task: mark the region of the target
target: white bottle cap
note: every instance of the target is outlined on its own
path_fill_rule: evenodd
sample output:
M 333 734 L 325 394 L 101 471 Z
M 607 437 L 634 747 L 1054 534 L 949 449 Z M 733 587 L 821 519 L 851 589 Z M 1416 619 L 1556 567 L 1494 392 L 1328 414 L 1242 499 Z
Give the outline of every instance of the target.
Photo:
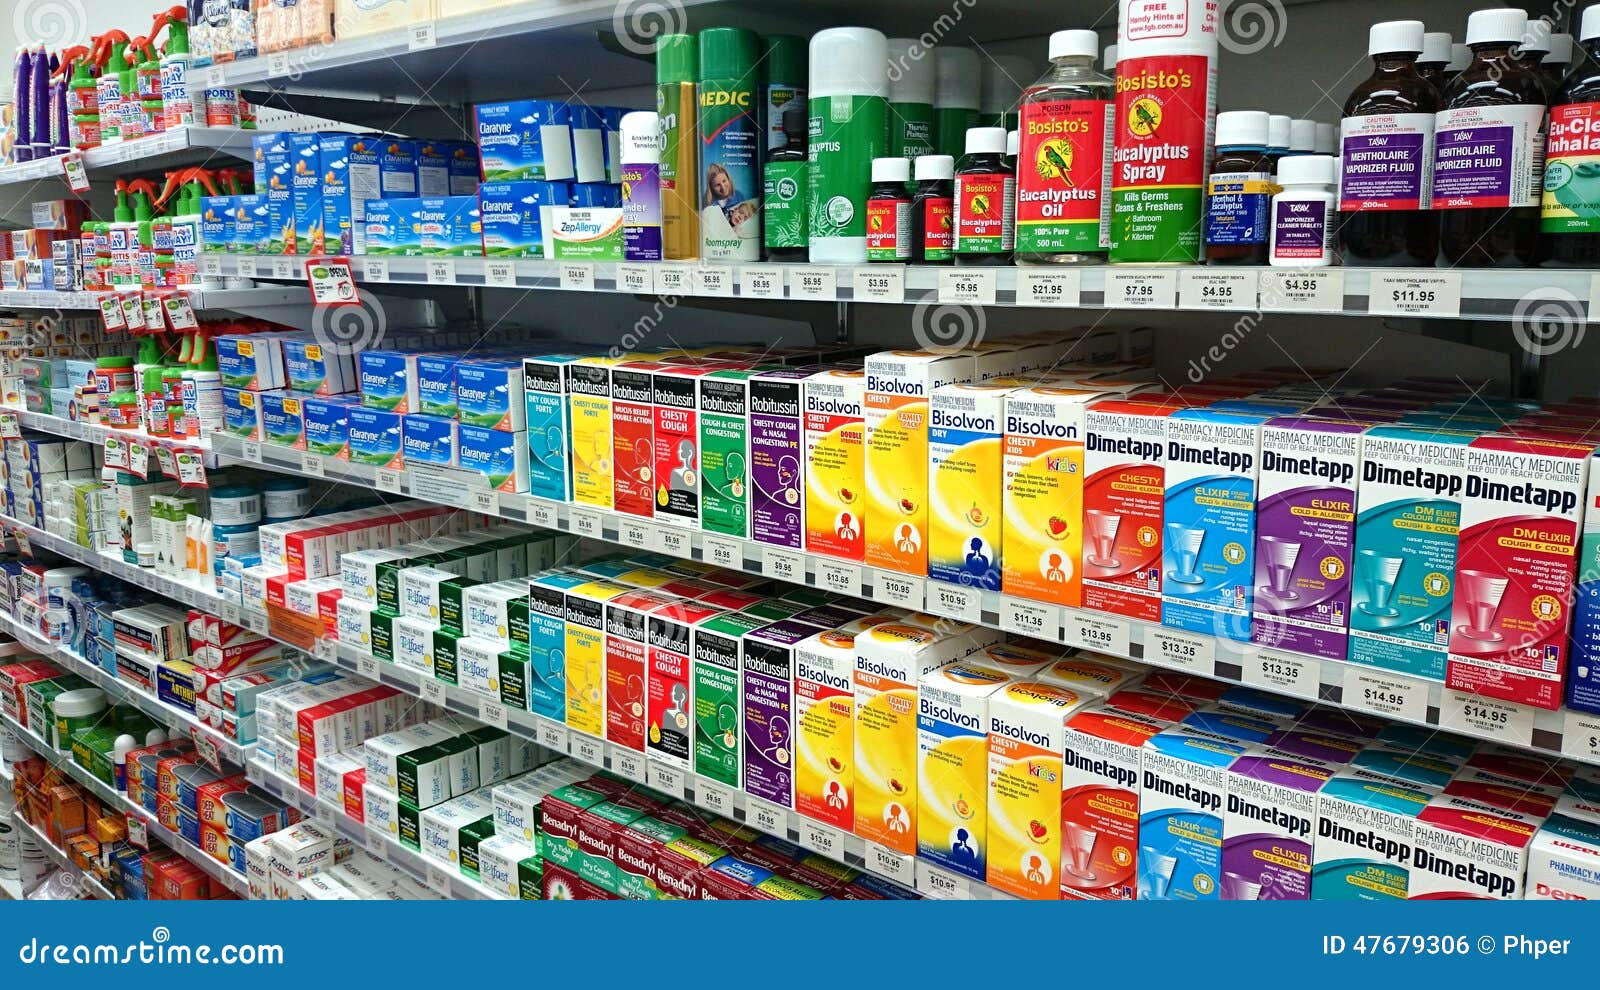
M 1216 114 L 1215 143 L 1217 148 L 1230 147 L 1268 147 L 1269 115 L 1263 111 L 1227 111 Z
M 1426 32 L 1423 36 L 1423 49 L 1418 61 L 1443 65 L 1449 63 L 1452 57 L 1452 38 L 1448 32 Z
M 1268 147 L 1280 151 L 1288 151 L 1291 124 L 1291 118 L 1287 115 L 1275 115 L 1269 115 Z
M 1523 38 L 1528 25 L 1528 18 L 1525 11 L 1513 8 L 1495 8 L 1475 11 L 1469 16 L 1465 43 L 1470 46 L 1498 43 L 1508 45 L 1519 42 Z
M 1291 123 L 1289 147 L 1290 151 L 1300 153 L 1311 153 L 1315 151 L 1316 131 L 1316 123 L 1310 120 L 1302 119 L 1293 119 Z
M 914 171 L 915 180 L 919 182 L 934 180 L 949 180 L 953 178 L 954 170 L 954 157 L 947 155 L 926 155 L 915 158 Z
M 934 105 L 941 108 L 954 108 L 977 109 L 979 104 L 980 78 L 981 74 L 979 57 L 975 51 L 965 48 L 940 46 L 933 51 L 936 79 L 936 85 Z
M 899 157 L 873 158 L 871 168 L 871 179 L 873 183 L 886 182 L 894 182 L 905 183 L 910 179 L 910 163 L 907 159 Z
M 1108 73 L 1115 68 L 1118 58 L 1118 48 L 1117 44 L 1112 44 L 1105 47 L 1102 54 L 1102 70 Z
M 1415 20 L 1401 20 L 1376 23 L 1369 28 L 1368 55 L 1396 53 L 1421 53 L 1424 49 L 1424 39 L 1425 27 L 1422 21 Z
M 1010 129 L 1007 133 L 1006 144 L 1006 155 L 1012 158 L 1016 158 L 1019 152 L 1020 146 L 1020 142 L 1019 131 Z
M 1584 10 L 1581 20 L 1579 38 L 1585 42 L 1600 37 L 1600 5 L 1591 5 Z
M 887 40 L 881 32 L 868 28 L 845 27 L 825 29 L 812 36 L 809 47 L 810 79 L 809 97 L 856 96 L 887 97 L 889 88 L 887 68 Z
M 1334 156 L 1313 154 L 1287 157 L 1281 160 L 1278 165 L 1276 178 L 1280 185 L 1333 185 L 1335 175 L 1335 160 Z
M 636 111 L 623 115 L 619 124 L 620 144 L 619 161 L 628 164 L 658 164 L 664 145 L 664 138 L 661 132 L 658 113 L 646 111 Z
M 965 141 L 965 150 L 967 155 L 980 154 L 1003 154 L 1006 146 L 1006 129 L 998 127 L 976 127 L 967 129 Z
M 1550 37 L 1550 50 L 1541 61 L 1541 65 L 1558 66 L 1566 66 L 1571 62 L 1574 44 L 1573 35 L 1565 33 L 1552 33 Z
M 1452 43 L 1452 57 L 1446 67 L 1446 71 L 1453 72 L 1459 72 L 1465 70 L 1471 62 L 1471 49 L 1464 43 Z
M 1100 48 L 1098 35 L 1095 31 L 1078 29 L 1080 30 L 1063 30 L 1052 33 L 1049 39 L 1049 58 L 1053 60 L 1065 57 L 1095 57 Z
M 1316 134 L 1314 150 L 1317 155 L 1335 155 L 1337 140 L 1337 128 L 1332 124 L 1318 122 L 1316 126 Z
M 1539 55 L 1542 60 L 1543 55 L 1550 51 L 1552 29 L 1549 21 L 1542 18 L 1529 19 L 1519 41 L 1519 47 L 1522 52 Z
M 935 61 L 932 52 L 913 39 L 892 38 L 887 40 L 889 93 L 888 100 L 892 103 L 911 103 L 932 105 L 934 101 L 935 83 Z
M 1023 56 L 1004 55 L 989 57 L 983 61 L 979 109 L 986 114 L 999 114 L 1012 112 L 1017 109 L 1023 89 L 1035 80 L 1037 73 L 1029 60 Z

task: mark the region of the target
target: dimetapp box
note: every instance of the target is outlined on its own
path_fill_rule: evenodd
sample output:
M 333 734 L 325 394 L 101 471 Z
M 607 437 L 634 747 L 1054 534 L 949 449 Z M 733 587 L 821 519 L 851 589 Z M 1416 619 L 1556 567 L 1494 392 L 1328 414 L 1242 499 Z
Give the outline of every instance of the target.
M 805 518 L 805 550 L 849 560 L 861 560 L 864 553 L 864 434 L 863 401 L 866 378 L 863 371 L 847 369 L 825 369 L 805 380 L 803 392 L 804 411 L 803 418 L 806 497 Z
M 1248 746 L 1179 725 L 1152 736 L 1145 744 L 1141 764 L 1138 900 L 1217 900 L 1220 896 L 1223 810 L 1227 794 L 1228 769 Z
M 1061 786 L 1061 826 L 1060 892 L 1063 899 L 1134 900 L 1137 892 L 1141 752 L 1145 742 L 1169 724 L 1129 713 L 1107 704 L 1084 709 L 1068 717 L 1065 728 Z
M 1224 900 L 1305 900 L 1310 898 L 1313 846 L 1318 792 L 1334 772 L 1331 765 L 1262 746 L 1248 751 L 1229 766 L 1222 839 L 1221 895 Z
M 1179 407 L 1152 402 L 1110 399 L 1091 404 L 1084 416 L 1083 555 L 1083 606 L 1150 622 L 1159 621 L 1161 608 L 1161 574 L 1166 418 Z
M 966 661 L 956 661 L 923 676 L 918 689 L 918 856 L 976 880 L 985 880 L 988 848 L 987 822 L 988 758 L 988 698 L 1010 679 L 1005 673 Z
M 929 406 L 929 496 L 928 575 L 936 580 L 987 590 L 1000 589 L 1003 548 L 1002 501 L 1004 488 L 1002 442 L 1006 396 L 1022 383 L 1012 379 L 999 378 L 981 383 L 953 383 L 934 389 Z
M 1072 607 L 1082 604 L 1083 507 L 1085 412 L 1089 402 L 1104 395 L 1096 391 L 1041 385 L 1011 392 L 1006 396 L 1003 447 L 1003 503 L 1002 538 L 1007 550 L 1002 562 L 1002 588 L 1007 594 Z
M 1441 794 L 1434 796 L 1418 815 L 1414 825 L 1411 871 L 1407 889 L 1407 899 L 1521 899 L 1527 870 L 1529 845 L 1543 817 L 1522 814 L 1467 797 Z
M 1408 895 L 1415 819 L 1437 791 L 1406 782 L 1348 768 L 1333 775 L 1317 794 L 1317 813 L 1310 895 L 1314 900 L 1374 900 L 1405 899 Z

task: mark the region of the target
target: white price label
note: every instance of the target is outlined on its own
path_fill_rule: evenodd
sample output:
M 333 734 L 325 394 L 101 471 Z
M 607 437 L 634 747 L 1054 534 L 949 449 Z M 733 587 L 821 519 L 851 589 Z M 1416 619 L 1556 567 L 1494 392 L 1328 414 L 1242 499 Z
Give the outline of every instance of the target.
M 1587 316 L 1587 323 L 1600 323 L 1600 272 L 1590 276 Z
M 805 559 L 801 553 L 766 546 L 763 551 L 763 570 L 766 575 L 776 579 L 792 583 L 805 583 L 806 570 Z
M 409 28 L 407 36 L 408 50 L 414 51 L 434 47 L 437 43 L 435 21 L 426 21 L 414 24 Z
M 1130 653 L 1130 622 L 1126 619 L 1101 613 L 1070 609 L 1065 609 L 1064 614 L 1063 640 L 1068 644 L 1090 649 L 1116 656 L 1127 657 Z
M 316 639 L 313 644 L 312 654 L 318 659 L 327 662 L 333 662 L 337 657 L 337 641 L 328 639 Z
M 563 290 L 576 291 L 593 291 L 594 287 L 595 267 L 592 263 L 564 262 L 560 264 L 560 286 Z
M 875 600 L 883 604 L 895 605 L 919 611 L 925 607 L 926 597 L 926 583 L 925 579 L 889 571 L 875 571 L 873 583 Z
M 1105 278 L 1104 304 L 1106 308 L 1158 309 L 1175 308 L 1177 292 L 1177 274 L 1175 270 L 1111 268 L 1107 270 Z
M 654 289 L 653 266 L 644 264 L 618 264 L 617 269 L 617 288 L 621 291 L 633 294 L 650 294 Z
M 569 730 L 563 725 L 550 720 L 541 720 L 538 724 L 538 740 L 540 745 L 550 749 L 564 754 L 568 752 L 570 744 L 570 737 Z
M 823 560 L 817 560 L 817 582 L 818 586 L 835 593 L 859 597 L 861 590 L 861 566 L 854 564 L 839 563 Z
M 500 512 L 500 506 L 499 491 L 495 489 L 473 489 L 470 494 L 469 506 L 472 511 L 491 516 L 498 516 Z
M 982 622 L 981 603 L 981 594 L 972 589 L 939 581 L 929 581 L 926 586 L 928 594 L 926 608 L 931 612 L 975 624 Z
M 430 865 L 426 867 L 425 885 L 431 890 L 447 898 L 451 896 L 451 884 L 452 874 L 445 867 Z
M 1442 698 L 1439 727 L 1482 738 L 1487 738 L 1522 746 L 1531 746 L 1535 711 L 1532 707 L 1456 691 L 1446 691 Z
M 1372 270 L 1367 311 L 1373 315 L 1388 316 L 1422 316 L 1453 318 L 1460 316 L 1461 294 L 1461 274 L 1455 271 L 1397 272 Z
M 742 266 L 739 271 L 739 294 L 744 297 L 769 299 L 783 297 L 785 286 L 785 269 L 780 266 Z
M 389 282 L 389 264 L 387 259 L 370 257 L 362 259 L 363 280 L 370 282 Z
M 1076 307 L 1080 304 L 1081 292 L 1081 274 L 1076 271 L 1048 271 L 1022 267 L 1017 269 L 1016 303 L 1020 306 L 1043 307 Z
M 908 887 L 914 886 L 915 881 L 914 869 L 915 857 L 902 854 L 872 842 L 867 842 L 865 854 L 865 865 L 868 870 Z
M 268 54 L 267 59 L 267 74 L 269 78 L 278 78 L 288 76 L 291 70 L 289 57 L 287 52 L 281 51 Z
M 721 783 L 698 777 L 695 782 L 697 803 L 714 813 L 730 818 L 735 815 L 735 793 L 733 789 Z
M 694 294 L 701 296 L 720 297 L 732 297 L 734 284 L 732 268 L 725 266 L 696 266 L 693 271 Z
M 1243 683 L 1274 692 L 1314 700 L 1319 697 L 1320 660 L 1263 651 L 1245 656 L 1242 661 Z
M 994 269 L 942 269 L 939 274 L 938 301 L 943 304 L 985 306 L 994 304 L 996 296 L 996 273 Z
M 70 189 L 75 193 L 83 193 L 91 189 L 85 166 L 83 152 L 71 151 L 62 156 L 61 162 L 63 174 L 67 181 Z
M 719 567 L 742 569 L 744 565 L 743 543 L 738 540 L 704 534 L 703 538 L 704 560 Z
M 1059 607 L 1025 599 L 1006 596 L 1001 598 L 999 604 L 999 624 L 1003 630 L 1025 636 L 1051 641 L 1059 641 L 1061 633 L 1061 611 Z
M 686 773 L 683 769 L 651 759 L 648 763 L 648 785 L 672 796 L 682 798 L 686 791 Z
M 654 289 L 656 294 L 676 296 L 680 297 L 688 294 L 691 287 L 691 268 L 686 265 L 677 265 L 659 264 L 654 267 Z
M 611 750 L 612 758 L 612 770 L 622 777 L 642 784 L 647 782 L 647 768 L 645 759 L 642 753 L 614 745 Z
M 1268 269 L 1259 274 L 1259 306 L 1266 311 L 1323 312 L 1337 313 L 1344 311 L 1344 272 L 1339 270 L 1299 271 L 1288 269 Z
M 630 546 L 641 549 L 654 549 L 655 543 L 654 536 L 655 528 L 649 524 L 624 517 L 619 524 L 619 537 L 622 542 Z
M 858 301 L 898 304 L 904 301 L 906 268 L 902 265 L 880 265 L 856 269 L 854 277 L 854 298 Z
M 789 810 L 766 801 L 752 797 L 747 800 L 746 819 L 747 823 L 764 832 L 782 838 L 787 838 L 792 814 Z
M 1569 710 L 1565 716 L 1562 739 L 1562 751 L 1564 755 L 1591 763 L 1600 762 L 1600 716 L 1579 711 Z
M 426 280 L 428 284 L 443 285 L 450 285 L 456 282 L 456 273 L 455 260 L 448 258 L 432 258 L 426 260 Z
M 258 273 L 257 266 L 257 259 L 250 256 L 242 256 L 237 259 L 236 266 L 237 273 L 241 277 L 251 279 L 256 278 Z
M 262 464 L 261 443 L 257 441 L 244 441 L 241 445 L 242 459 L 250 463 L 257 464 Z M 133 458 L 130 453 L 130 465 Z
M 206 276 L 217 277 L 219 278 L 223 276 L 223 272 L 222 259 L 214 254 L 205 254 L 201 260 L 201 273 Z
M 485 285 L 491 287 L 516 287 L 517 283 L 514 262 L 507 260 L 487 260 L 485 264 Z
M 593 510 L 573 508 L 571 512 L 572 531 L 578 535 L 591 538 L 600 539 L 603 535 L 603 516 L 599 511 Z
M 377 682 L 380 678 L 379 662 L 375 657 L 368 655 L 358 655 L 357 660 L 357 671 L 362 677 Z
M 831 267 L 807 266 L 792 268 L 790 280 L 790 298 L 808 301 L 837 301 L 837 271 Z
M 314 452 L 303 452 L 301 459 L 302 473 L 311 477 L 322 478 L 326 476 L 324 456 Z
M 509 725 L 508 711 L 504 705 L 498 702 L 485 700 L 481 703 L 479 716 L 481 721 L 490 726 L 503 730 L 508 729 Z
M 1180 272 L 1179 305 L 1181 309 L 1221 310 L 1250 310 L 1257 306 L 1257 273 L 1249 269 L 1230 270 L 1219 269 L 1185 269 Z
M 674 526 L 659 527 L 657 533 L 659 550 L 663 553 L 682 558 L 692 558 L 692 544 L 690 531 Z
M 303 272 L 297 272 L 296 260 L 288 258 L 275 258 L 273 262 L 273 277 L 278 280 L 287 280 L 296 279 L 303 276 Z
M 403 494 L 402 484 L 403 476 L 401 472 L 387 469 L 377 469 L 375 487 L 380 491 L 393 494 Z
M 423 699 L 439 706 L 445 706 L 447 697 L 445 685 L 433 677 L 421 677 L 420 688 Z
M 970 881 L 964 877 L 919 860 L 917 864 L 917 890 L 932 899 L 956 900 L 970 899 L 971 893 Z
M 527 521 L 534 526 L 547 529 L 553 529 L 558 528 L 558 510 L 555 504 L 540 499 L 532 498 L 527 501 Z
M 1346 705 L 1388 717 L 1415 722 L 1427 722 L 1428 685 L 1421 681 L 1399 674 L 1373 672 L 1357 668 L 1349 668 L 1343 685 L 1342 698 Z
M 605 744 L 601 741 L 585 734 L 579 733 L 572 733 L 571 751 L 573 756 L 587 764 L 598 767 L 604 767 L 605 751 Z
M 1215 640 L 1210 637 L 1184 633 L 1163 629 L 1152 629 L 1145 647 L 1145 659 L 1153 664 L 1198 672 L 1208 677 L 1213 676 L 1215 668 Z
M 387 853 L 388 840 L 386 834 L 375 829 L 370 829 L 365 834 L 365 847 L 368 853 L 380 859 L 386 857 Z
M 798 819 L 800 845 L 822 855 L 841 861 L 844 856 L 844 834 L 838 829 L 802 817 Z

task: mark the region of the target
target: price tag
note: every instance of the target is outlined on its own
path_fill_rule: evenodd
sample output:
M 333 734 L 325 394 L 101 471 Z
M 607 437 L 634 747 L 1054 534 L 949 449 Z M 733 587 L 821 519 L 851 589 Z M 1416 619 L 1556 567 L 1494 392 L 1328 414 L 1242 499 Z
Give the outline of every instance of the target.
M 100 297 L 99 304 L 102 322 L 103 326 L 109 331 L 124 330 L 127 325 L 122 312 L 120 301 L 116 296 L 108 295 Z
M 314 641 L 312 653 L 317 659 L 329 662 L 335 661 L 337 657 L 337 641 L 328 639 L 319 639 Z
M 363 279 L 369 282 L 389 282 L 389 270 L 388 259 L 369 257 L 363 260 Z
M 1208 677 L 1213 676 L 1215 669 L 1215 641 L 1210 637 L 1188 634 L 1165 629 L 1152 629 L 1145 650 L 1145 660 L 1162 666 L 1198 672 Z
M 806 266 L 791 268 L 790 281 L 790 297 L 796 299 L 810 301 L 837 301 L 837 271 L 830 267 Z
M 513 288 L 517 286 L 514 263 L 508 260 L 485 260 L 485 285 L 489 287 L 500 287 Z
M 974 590 L 940 581 L 931 581 L 927 583 L 928 596 L 926 607 L 930 612 L 958 619 L 962 621 L 976 624 L 982 622 L 981 605 L 981 595 Z
M 1262 651 L 1243 657 L 1243 683 L 1271 691 L 1314 700 L 1318 699 L 1319 689 L 1320 662 L 1312 658 L 1304 658 Z
M 905 295 L 905 265 L 880 265 L 856 269 L 854 277 L 854 299 L 860 301 L 894 304 L 903 303 Z
M 175 331 L 192 330 L 198 328 L 198 322 L 193 309 L 191 300 L 186 292 L 178 292 L 165 297 L 164 302 L 167 322 Z
M 679 798 L 683 797 L 686 791 L 686 772 L 682 769 L 651 759 L 648 763 L 648 785 Z
M 147 479 L 148 471 L 149 449 L 142 440 L 130 439 L 128 443 L 129 472 L 141 479 Z
M 0 412 L 0 439 L 20 439 L 22 434 L 20 419 L 16 412 Z
M 289 280 L 297 278 L 294 260 L 289 258 L 278 258 L 273 260 L 273 278 L 280 280 Z
M 563 262 L 560 266 L 560 286 L 563 290 L 576 291 L 593 291 L 594 285 L 595 266 L 591 263 Z
M 537 498 L 530 498 L 525 502 L 527 523 L 537 527 L 549 529 L 559 528 L 558 517 L 558 510 L 554 504 Z
M 723 297 L 731 297 L 734 293 L 734 279 L 731 267 L 723 266 L 698 266 L 693 269 L 692 279 L 695 294 L 700 296 Z
M 1004 596 L 999 601 L 999 624 L 1003 630 L 1025 636 L 1051 641 L 1059 641 L 1061 634 L 1061 610 L 1056 606 L 1020 598 Z
M 1220 310 L 1253 310 L 1257 305 L 1257 273 L 1248 269 L 1230 270 L 1220 269 L 1185 269 L 1180 272 L 1179 306 L 1183 309 Z
M 550 749 L 564 754 L 568 752 L 570 743 L 569 731 L 564 725 L 546 719 L 539 722 L 538 727 L 538 740 L 540 745 Z
M 242 459 L 250 463 L 258 464 L 262 463 L 261 446 L 260 442 L 256 441 L 243 441 L 241 444 L 241 453 Z M 132 458 L 130 451 L 130 463 Z
M 806 569 L 805 560 L 803 554 L 772 547 L 765 547 L 763 553 L 763 572 L 770 577 L 792 583 L 805 584 Z
M 71 151 L 61 156 L 62 171 L 70 189 L 75 193 L 83 193 L 89 191 L 90 185 L 82 153 L 78 151 Z
M 387 856 L 388 841 L 385 834 L 375 829 L 371 829 L 365 832 L 365 849 L 372 855 L 381 859 Z
M 838 829 L 801 817 L 798 820 L 800 845 L 815 852 L 833 859 L 842 861 L 844 857 L 844 835 Z
M 787 839 L 792 814 L 788 809 L 782 808 L 764 800 L 753 798 L 747 800 L 746 822 L 756 828 L 766 833 Z
M 604 767 L 605 744 L 599 740 L 582 733 L 573 733 L 571 747 L 573 756 L 582 762 L 600 768 Z
M 442 707 L 446 705 L 446 694 L 445 685 L 433 677 L 421 677 L 420 688 L 423 699 Z
M 1531 707 L 1509 702 L 1485 698 L 1471 693 L 1447 691 L 1442 696 L 1439 727 L 1482 738 L 1487 738 L 1523 746 L 1531 745 L 1535 710 Z
M 1592 763 L 1600 762 L 1600 716 L 1570 709 L 1565 716 L 1562 739 L 1562 751 L 1564 755 Z
M 287 52 L 274 52 L 267 55 L 267 74 L 269 78 L 275 78 L 287 76 L 290 72 L 290 62 Z
M 178 480 L 178 475 L 175 456 L 171 448 L 158 444 L 153 449 L 160 472 L 166 478 L 173 480 Z
M 656 294 L 676 296 L 680 297 L 688 294 L 692 283 L 690 267 L 685 265 L 675 265 L 659 264 L 654 266 L 654 287 Z
M 322 478 L 326 477 L 325 461 L 323 456 L 316 452 L 302 452 L 301 461 L 302 474 L 316 478 Z
M 993 305 L 996 297 L 996 274 L 994 269 L 942 269 L 939 275 L 938 302 L 945 304 L 974 305 Z
M 213 254 L 208 253 L 201 258 L 201 273 L 206 276 L 219 277 L 223 277 L 223 267 L 221 258 Z
M 874 599 L 881 603 L 909 608 L 915 611 L 920 611 L 925 607 L 926 595 L 926 581 L 920 578 L 889 571 L 875 571 L 873 586 L 875 594 Z
M 915 882 L 914 870 L 915 857 L 902 854 L 872 842 L 866 843 L 865 864 L 868 870 L 908 887 L 913 886 Z
M 469 506 L 472 511 L 491 516 L 498 516 L 500 512 L 500 506 L 499 491 L 495 489 L 473 489 L 470 494 Z
M 496 701 L 485 700 L 481 703 L 479 716 L 481 721 L 490 726 L 504 730 L 508 729 L 509 725 L 508 711 L 504 705 Z
M 817 560 L 817 584 L 826 590 L 839 594 L 859 596 L 861 588 L 861 567 L 857 565 Z
M 29 536 L 19 528 L 14 534 L 14 538 L 17 545 L 18 551 L 22 556 L 30 558 L 34 556 Z
M 617 287 L 621 291 L 633 294 L 651 294 L 654 284 L 651 265 L 637 264 L 618 264 L 617 269 Z
M 128 839 L 129 843 L 141 849 L 148 851 L 150 847 L 147 822 L 142 816 L 131 813 L 126 816 Z
M 393 494 L 403 494 L 402 481 L 403 476 L 401 472 L 388 469 L 377 469 L 375 487 L 380 491 Z
M 451 887 L 452 874 L 446 869 L 440 866 L 428 865 L 425 871 L 425 884 L 428 888 L 444 897 L 449 898 L 452 892 Z
M 1346 705 L 1388 717 L 1423 723 L 1427 722 L 1428 687 L 1425 683 L 1403 675 L 1373 672 L 1359 668 L 1349 668 L 1343 688 L 1342 699 Z
M 379 664 L 376 658 L 369 655 L 360 655 L 357 659 L 357 672 L 363 677 L 375 682 L 380 679 Z
M 1016 303 L 1020 306 L 1043 307 L 1076 307 L 1080 304 L 1081 290 L 1081 274 L 1076 271 L 1050 271 L 1024 267 L 1017 269 Z
M 157 330 L 166 330 L 165 312 L 160 298 L 153 293 L 143 295 L 140 302 L 141 308 L 141 317 L 146 328 Z
M 1461 292 L 1461 277 L 1459 272 L 1445 270 L 1422 272 L 1413 271 L 1399 272 L 1372 270 L 1368 309 L 1372 315 L 1389 316 L 1423 316 L 1452 318 L 1460 316 Z
M 223 602 L 218 606 L 219 610 L 217 614 L 226 622 L 236 626 L 240 623 L 241 611 L 239 605 L 229 602 Z
M 742 569 L 744 565 L 743 556 L 743 543 L 738 540 L 715 536 L 708 533 L 703 536 L 704 560 L 721 568 Z
M 920 860 L 917 863 L 917 890 L 929 898 L 951 900 L 965 900 L 971 898 L 971 886 L 967 878 Z
M 456 279 L 455 259 L 445 258 L 432 258 L 426 260 L 426 280 L 428 284 L 445 285 L 455 284 Z
M 137 292 L 123 294 L 119 297 L 123 320 L 129 330 L 139 330 L 147 327 L 144 317 L 142 293 Z
M 619 523 L 619 537 L 620 541 L 630 546 L 641 549 L 653 549 L 655 544 L 654 538 L 654 527 L 646 523 L 623 517 Z
M 785 269 L 780 266 L 742 266 L 739 271 L 740 285 L 739 292 L 741 296 L 752 298 L 783 298 L 785 283 Z
M 189 732 L 196 751 L 202 761 L 219 771 L 221 770 L 221 754 L 219 746 L 207 733 L 197 730 Z
M 306 259 L 305 265 L 306 273 L 315 305 L 328 306 L 359 305 L 352 263 L 348 257 Z
M 436 33 L 436 25 L 432 20 L 411 25 L 407 33 L 408 50 L 414 51 L 433 47 L 437 44 Z
M 619 746 L 612 746 L 611 751 L 612 762 L 611 769 L 619 775 L 638 783 L 647 783 L 647 765 L 642 753 Z
M 692 544 L 689 530 L 671 526 L 657 528 L 657 535 L 660 552 L 682 558 L 692 558 Z
M 571 512 L 572 531 L 578 535 L 596 539 L 602 538 L 603 530 L 602 522 L 603 518 L 599 511 L 573 508 Z
M 1100 613 L 1071 609 L 1065 609 L 1063 615 L 1063 641 L 1069 644 L 1117 656 L 1130 656 L 1130 624 L 1128 620 Z
M 720 783 L 703 778 L 696 778 L 696 795 L 698 804 L 714 813 L 731 819 L 735 813 L 735 790 Z
M 1177 291 L 1177 274 L 1175 270 L 1110 268 L 1106 271 L 1104 301 L 1105 308 L 1138 309 L 1170 309 L 1175 307 Z
M 1284 269 L 1267 269 L 1259 274 L 1259 306 L 1265 311 L 1321 312 L 1338 313 L 1344 311 L 1344 272 L 1339 270 L 1299 271 Z
M 257 259 L 251 256 L 240 256 L 236 262 L 236 269 L 239 276 L 245 278 L 252 279 L 257 277 Z

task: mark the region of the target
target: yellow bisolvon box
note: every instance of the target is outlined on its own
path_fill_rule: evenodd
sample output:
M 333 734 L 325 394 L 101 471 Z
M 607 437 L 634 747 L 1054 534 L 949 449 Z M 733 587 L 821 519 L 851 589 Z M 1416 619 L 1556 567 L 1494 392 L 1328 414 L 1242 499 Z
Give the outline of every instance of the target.
M 838 628 L 822 632 L 796 645 L 794 682 L 795 750 L 794 810 L 811 819 L 847 832 L 854 829 L 855 812 L 854 691 L 855 637 L 867 629 L 893 620 L 889 615 L 877 615 L 858 618 Z
M 918 783 L 917 856 L 980 882 L 986 876 L 988 775 L 987 716 L 988 698 L 1011 679 L 1006 673 L 963 659 L 926 674 L 919 683 L 917 728 L 918 742 Z
M 926 575 L 928 559 L 928 446 L 930 399 L 935 389 L 948 384 L 972 380 L 975 364 L 972 354 L 964 352 L 890 351 L 869 356 L 865 362 L 866 380 L 863 403 L 866 444 L 865 463 L 865 562 L 872 566 L 920 576 Z
M 802 418 L 806 498 L 805 515 L 805 547 L 807 551 L 852 560 L 862 559 L 864 542 L 862 518 L 865 506 L 863 401 L 866 376 L 861 371 L 828 368 L 804 380 Z
M 986 874 L 987 883 L 1024 899 L 1060 899 L 1058 869 L 1061 857 L 1060 810 L 1066 717 L 1099 696 L 1036 680 L 1009 683 L 988 698 L 988 778 L 989 852 Z
M 605 738 L 606 704 L 606 655 L 604 622 L 605 602 L 630 590 L 627 586 L 605 581 L 592 581 L 566 590 L 564 596 L 566 668 L 566 722 L 569 727 L 598 739 Z
M 918 793 L 917 684 L 924 675 L 971 652 L 971 639 L 966 636 L 945 637 L 933 630 L 899 621 L 876 626 L 855 636 L 854 692 L 855 696 L 854 736 L 856 801 L 855 834 L 905 856 L 916 853 Z
M 1033 383 L 1011 378 L 998 378 L 980 383 L 956 383 L 935 389 L 930 404 L 929 453 L 929 576 L 940 581 L 986 590 L 1000 590 L 1003 547 L 1002 498 L 1003 486 L 1002 427 L 1007 394 Z

